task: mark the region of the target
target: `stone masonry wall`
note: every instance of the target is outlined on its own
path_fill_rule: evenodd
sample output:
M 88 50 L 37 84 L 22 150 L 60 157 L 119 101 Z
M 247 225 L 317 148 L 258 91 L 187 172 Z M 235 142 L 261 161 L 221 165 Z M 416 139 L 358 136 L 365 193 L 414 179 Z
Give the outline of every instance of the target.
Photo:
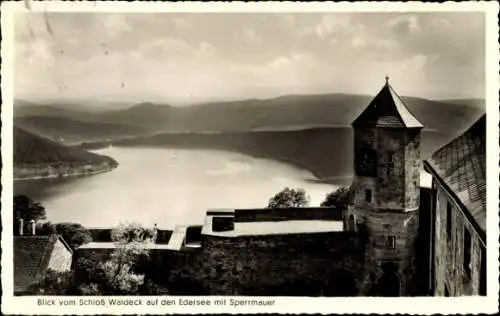
M 377 173 L 377 207 L 387 209 L 400 209 L 404 208 L 405 196 L 405 158 L 405 151 L 406 143 L 405 134 L 406 132 L 400 129 L 395 129 L 379 128 L 377 131 L 377 150 L 378 154 Z M 393 155 L 393 163 L 389 162 L 389 155 Z
M 192 258 L 191 262 L 187 262 L 182 272 L 178 271 L 172 272 L 174 277 L 177 273 L 187 279 L 197 280 L 193 283 L 204 289 L 206 295 L 293 295 L 290 291 L 303 291 L 295 294 L 332 296 L 339 295 L 357 295 L 358 282 L 362 279 L 363 273 L 364 251 L 357 234 L 343 232 L 339 233 L 326 233 L 260 236 L 248 236 L 228 238 L 209 236 L 204 236 L 202 251 Z
M 416 267 L 416 241 L 418 234 L 418 211 L 412 212 L 375 212 L 369 209 L 356 208 L 350 207 L 348 212 L 357 218 L 358 225 L 358 229 L 366 233 L 368 239 L 366 245 L 365 262 L 365 279 L 361 291 L 366 295 L 374 294 L 374 287 L 383 274 L 383 264 L 388 263 L 392 263 L 396 268 L 396 274 L 400 282 L 400 295 L 416 295 L 418 292 L 418 285 L 415 279 Z M 389 237 L 395 237 L 395 242 L 394 248 L 389 246 Z
M 357 203 L 376 205 L 378 198 L 376 188 L 377 156 L 376 158 L 377 148 L 377 142 L 376 129 L 372 128 L 359 128 L 355 130 L 354 145 L 354 168 L 356 176 L 353 181 L 352 188 L 354 191 L 354 202 Z M 372 167 L 369 162 L 364 159 L 365 150 L 369 149 L 375 155 Z M 368 203 L 365 200 L 365 190 L 368 189 L 372 191 L 372 202 Z
M 434 283 L 436 296 L 445 296 L 447 291 L 449 296 L 475 295 L 479 295 L 480 291 L 481 259 L 481 251 L 484 251 L 484 246 L 472 226 L 453 202 L 441 186 L 437 184 L 437 197 L 435 215 L 436 213 L 435 232 L 435 256 L 434 260 L 435 268 L 435 276 Z M 465 228 L 469 231 L 471 236 L 471 250 L 470 275 L 465 271 L 464 264 L 464 232 Z M 451 207 L 451 236 L 447 235 L 447 211 L 448 203 Z
M 405 196 L 404 207 L 409 210 L 415 209 L 419 207 L 420 195 L 419 193 L 421 165 L 422 164 L 420 154 L 420 140 L 421 142 L 420 130 L 407 130 L 405 138 L 405 158 L 404 162 L 405 166 Z

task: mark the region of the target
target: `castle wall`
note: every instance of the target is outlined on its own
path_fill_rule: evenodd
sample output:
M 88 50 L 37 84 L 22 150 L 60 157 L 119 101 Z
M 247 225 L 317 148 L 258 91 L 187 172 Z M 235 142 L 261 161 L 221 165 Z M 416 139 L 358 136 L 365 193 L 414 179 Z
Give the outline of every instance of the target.
M 180 275 L 204 290 L 206 295 L 323 295 L 327 296 L 344 295 L 356 295 L 358 285 L 363 275 L 363 248 L 356 234 L 342 232 L 332 233 L 294 234 L 289 235 L 226 237 L 204 236 L 201 252 L 180 271 L 171 271 L 173 279 Z
M 476 232 L 465 216 L 458 208 L 442 186 L 434 180 L 434 185 L 436 189 L 435 232 L 435 255 L 434 260 L 435 270 L 434 287 L 436 296 L 484 295 L 482 288 L 486 279 L 485 277 L 481 278 L 481 274 L 482 270 L 486 269 L 484 252 L 485 248 Z M 471 248 L 470 273 L 467 272 L 464 263 L 465 244 L 464 239 L 465 230 L 469 231 L 471 238 Z M 447 221 L 451 220 L 451 234 L 448 234 Z M 451 218 L 447 219 L 447 208 L 451 206 Z

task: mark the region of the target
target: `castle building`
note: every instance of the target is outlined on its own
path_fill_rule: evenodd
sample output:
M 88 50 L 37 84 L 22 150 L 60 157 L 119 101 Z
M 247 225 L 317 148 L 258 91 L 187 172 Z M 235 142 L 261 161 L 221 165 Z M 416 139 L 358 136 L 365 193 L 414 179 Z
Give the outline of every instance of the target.
M 425 170 L 432 175 L 432 183 L 431 222 L 432 226 L 431 235 L 431 291 L 434 295 L 439 296 L 486 295 L 486 114 L 477 121 L 464 133 L 434 153 L 424 164 Z
M 179 227 L 167 234 L 161 233 L 152 248 L 157 271 L 167 271 L 164 276 L 158 273 L 159 281 L 167 287 L 172 295 L 347 296 L 376 296 L 471 295 L 484 294 L 486 290 L 485 263 L 485 118 L 480 120 L 464 134 L 436 152 L 423 166 L 420 154 L 420 143 L 423 126 L 408 109 L 387 80 L 378 93 L 352 124 L 354 131 L 354 175 L 350 191 L 352 198 L 346 207 L 273 208 L 255 209 L 224 209 L 207 211 L 204 225 L 196 227 Z M 108 255 L 113 245 L 96 243 L 80 247 L 76 256 L 88 257 L 97 253 L 98 248 L 105 248 Z M 421 187 L 420 180 L 423 167 L 432 175 L 432 188 Z

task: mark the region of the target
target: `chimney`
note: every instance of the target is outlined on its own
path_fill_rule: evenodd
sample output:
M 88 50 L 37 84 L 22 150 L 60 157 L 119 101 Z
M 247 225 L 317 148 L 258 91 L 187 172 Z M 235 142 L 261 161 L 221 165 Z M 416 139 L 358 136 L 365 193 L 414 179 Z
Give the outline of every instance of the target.
M 21 236 L 23 235 L 24 223 L 23 219 L 21 218 L 19 218 L 19 228 L 18 226 L 19 231 L 19 235 Z
M 155 222 L 153 230 L 153 243 L 156 243 L 157 237 L 158 227 L 157 229 L 157 225 Z
M 36 224 L 34 220 L 32 220 L 30 221 L 31 233 L 33 236 L 36 235 Z

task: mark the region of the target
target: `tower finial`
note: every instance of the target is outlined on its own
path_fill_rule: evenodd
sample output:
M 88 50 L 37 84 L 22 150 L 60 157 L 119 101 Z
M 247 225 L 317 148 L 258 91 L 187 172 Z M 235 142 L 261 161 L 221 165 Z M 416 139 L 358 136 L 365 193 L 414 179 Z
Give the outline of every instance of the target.
M 386 85 L 390 84 L 389 83 L 389 77 L 387 74 L 385 77 Z

